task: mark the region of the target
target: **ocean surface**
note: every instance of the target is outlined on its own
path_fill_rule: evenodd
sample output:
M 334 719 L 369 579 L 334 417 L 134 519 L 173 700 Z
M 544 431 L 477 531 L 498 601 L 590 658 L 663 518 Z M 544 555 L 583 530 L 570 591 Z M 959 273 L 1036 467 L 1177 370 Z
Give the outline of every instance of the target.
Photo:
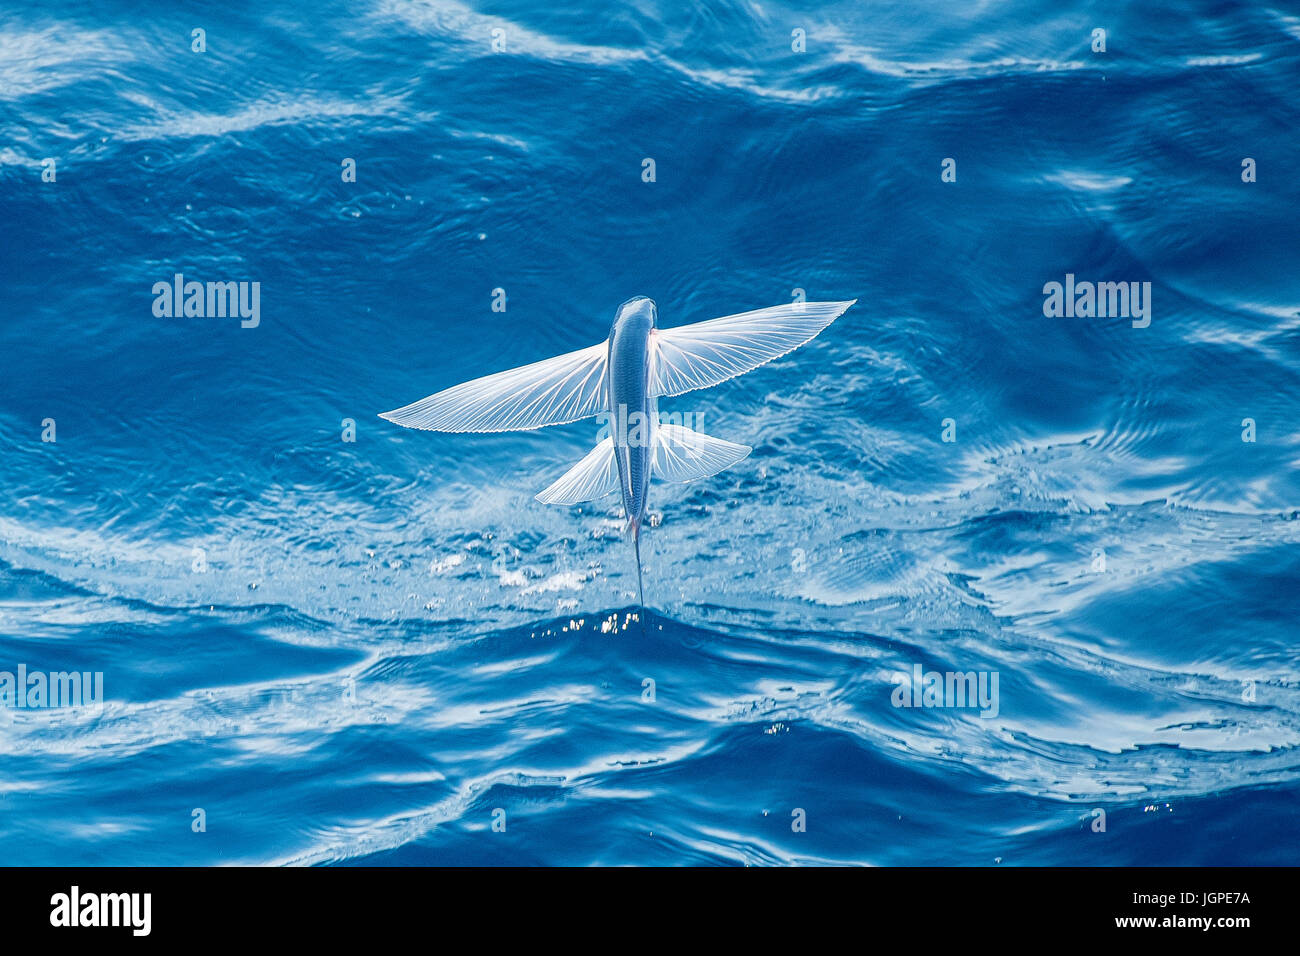
M 565 5 L 367 0 L 304 4 L 5 3 L 0 28 L 0 672 L 102 674 L 102 698 L 66 705 L 12 694 L 0 708 L 0 861 L 6 864 L 1293 864 L 1300 860 L 1300 224 L 1300 6 L 1263 3 L 658 3 Z M 455 383 L 602 341 L 620 302 L 650 295 L 666 327 L 792 301 L 859 299 L 807 347 L 734 381 L 662 403 L 705 433 L 754 446 L 749 459 L 710 480 L 652 486 L 642 611 L 617 495 L 583 507 L 545 507 L 532 498 L 596 443 L 592 421 L 522 433 L 456 436 L 403 430 L 376 416 Z M 154 285 L 183 281 L 259 283 L 254 317 L 170 314 Z M 1137 282 L 1147 317 L 1047 315 L 1045 285 Z M 911 706 L 916 673 L 996 678 L 996 706 Z

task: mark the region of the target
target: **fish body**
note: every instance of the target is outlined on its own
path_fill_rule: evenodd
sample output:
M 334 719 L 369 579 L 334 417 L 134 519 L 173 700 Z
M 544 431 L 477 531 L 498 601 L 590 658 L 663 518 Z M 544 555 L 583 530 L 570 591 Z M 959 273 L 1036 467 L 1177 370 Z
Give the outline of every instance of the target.
M 651 456 L 658 417 L 658 403 L 650 388 L 651 340 L 657 317 L 657 310 L 653 300 L 637 296 L 619 307 L 608 342 L 608 409 L 612 425 L 613 449 L 628 527 L 637 533 L 644 516 L 651 474 Z

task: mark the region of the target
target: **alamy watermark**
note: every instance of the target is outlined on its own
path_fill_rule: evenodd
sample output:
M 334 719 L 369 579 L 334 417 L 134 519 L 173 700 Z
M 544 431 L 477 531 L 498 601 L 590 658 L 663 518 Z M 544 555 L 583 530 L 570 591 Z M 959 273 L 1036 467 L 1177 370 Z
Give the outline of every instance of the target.
M 49 920 L 51 927 L 62 928 L 90 927 L 129 928 L 136 937 L 150 936 L 151 930 L 152 895 L 148 892 L 114 893 L 83 892 L 78 885 L 72 885 L 68 893 L 57 893 L 50 897 L 51 911 Z
M 608 438 L 612 438 L 616 447 L 643 447 L 649 444 L 652 438 L 651 424 L 655 422 L 660 425 L 675 425 L 702 432 L 704 418 L 700 413 L 682 412 L 658 412 L 657 419 L 638 409 L 629 412 L 627 404 L 620 404 L 615 410 L 599 412 L 596 416 L 596 423 L 600 425 L 596 440 L 597 444 Z
M 894 707 L 943 708 L 979 708 L 981 718 L 995 718 L 999 712 L 999 671 L 940 672 L 926 671 L 919 663 L 913 665 L 912 673 L 898 672 L 890 680 L 897 685 L 891 695 L 891 701 Z
M 1044 316 L 1051 318 L 1068 317 L 1127 318 L 1132 320 L 1132 328 L 1147 328 L 1151 321 L 1151 281 L 1111 282 L 1076 281 L 1074 273 L 1067 273 L 1064 282 L 1050 281 L 1043 286 L 1044 302 L 1042 307 Z
M 15 672 L 0 670 L 0 707 L 19 710 L 58 709 L 71 708 L 102 711 L 104 699 L 104 672 L 64 671 L 48 672 L 28 669 L 26 664 L 18 664 Z
M 205 283 L 194 280 L 186 281 L 182 273 L 175 273 L 171 282 L 158 281 L 152 286 L 154 316 L 160 318 L 183 317 L 211 318 L 240 317 L 242 328 L 256 328 L 260 323 L 260 281 L 210 281 Z

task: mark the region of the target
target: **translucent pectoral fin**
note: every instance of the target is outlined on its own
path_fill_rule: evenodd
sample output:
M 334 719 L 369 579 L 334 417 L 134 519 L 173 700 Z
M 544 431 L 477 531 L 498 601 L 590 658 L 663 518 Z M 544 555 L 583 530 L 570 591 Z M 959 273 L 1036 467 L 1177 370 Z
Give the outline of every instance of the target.
M 473 380 L 436 393 L 404 407 L 380 414 L 384 418 L 404 427 L 451 432 L 495 432 L 531 429 L 581 420 L 601 412 L 604 402 L 607 344 L 597 345 L 517 368 Z
M 618 489 L 619 481 L 612 438 L 606 438 L 559 479 L 535 497 L 544 504 L 574 504 L 597 499 Z
M 750 447 L 711 437 L 684 427 L 670 424 L 663 424 L 656 427 L 652 463 L 652 474 L 667 481 L 683 482 L 714 475 L 744 459 L 752 451 Z
M 715 385 L 765 364 L 807 343 L 855 303 L 855 301 L 792 303 L 658 331 L 651 334 L 652 364 L 651 392 L 658 396 L 671 396 Z

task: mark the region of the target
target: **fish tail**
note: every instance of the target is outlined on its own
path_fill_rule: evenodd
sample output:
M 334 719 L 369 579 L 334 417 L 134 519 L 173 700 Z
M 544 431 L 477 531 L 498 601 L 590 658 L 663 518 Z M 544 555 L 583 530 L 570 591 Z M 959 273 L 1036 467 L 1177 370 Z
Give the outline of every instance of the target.
M 634 544 L 634 550 L 637 564 L 638 584 L 639 606 L 644 607 L 644 594 L 642 576 L 642 564 L 639 546 L 640 523 L 635 521 L 632 525 Z

